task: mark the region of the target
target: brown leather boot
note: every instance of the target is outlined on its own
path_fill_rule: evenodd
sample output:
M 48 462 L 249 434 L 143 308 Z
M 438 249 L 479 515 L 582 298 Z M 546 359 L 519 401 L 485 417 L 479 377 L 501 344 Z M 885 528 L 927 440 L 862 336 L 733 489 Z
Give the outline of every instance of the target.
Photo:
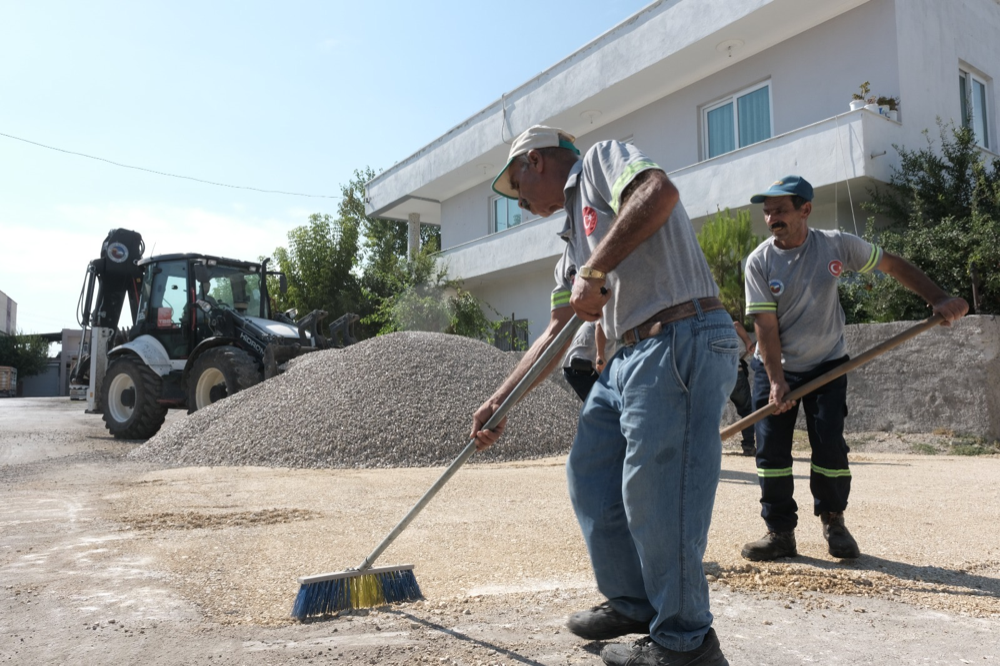
M 843 512 L 831 512 L 829 513 L 821 513 L 820 517 L 823 525 L 823 534 L 828 543 L 828 551 L 831 556 L 842 559 L 852 559 L 860 557 L 860 551 L 856 541 L 845 526 Z
M 756 541 L 745 544 L 741 552 L 743 558 L 753 561 L 769 561 L 784 557 L 794 557 L 798 555 L 795 540 L 794 531 L 780 532 L 769 531 L 764 537 Z

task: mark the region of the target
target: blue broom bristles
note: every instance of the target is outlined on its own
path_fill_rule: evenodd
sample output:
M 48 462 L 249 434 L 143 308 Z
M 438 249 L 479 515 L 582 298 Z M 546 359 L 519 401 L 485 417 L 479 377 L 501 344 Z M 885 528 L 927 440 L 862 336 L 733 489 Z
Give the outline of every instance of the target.
M 386 570 L 371 570 L 364 572 L 346 572 L 300 579 L 300 588 L 293 607 L 292 616 L 300 620 L 309 617 L 335 613 L 342 610 L 371 607 L 391 603 L 422 599 L 422 594 L 412 568 L 390 568 Z

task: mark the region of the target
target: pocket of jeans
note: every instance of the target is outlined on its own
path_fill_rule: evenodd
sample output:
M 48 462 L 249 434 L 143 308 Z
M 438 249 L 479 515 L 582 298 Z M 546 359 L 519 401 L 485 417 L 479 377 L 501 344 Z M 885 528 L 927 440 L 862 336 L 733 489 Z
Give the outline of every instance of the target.
M 709 343 L 711 351 L 722 354 L 728 354 L 738 356 L 740 352 L 741 342 L 735 335 L 734 335 L 712 339 Z

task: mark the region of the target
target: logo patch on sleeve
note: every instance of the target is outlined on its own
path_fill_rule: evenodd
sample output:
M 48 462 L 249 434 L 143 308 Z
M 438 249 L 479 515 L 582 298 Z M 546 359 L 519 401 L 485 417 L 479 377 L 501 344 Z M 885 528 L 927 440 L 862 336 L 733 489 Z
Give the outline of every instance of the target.
M 784 290 L 784 284 L 780 280 L 774 279 L 769 282 L 768 284 L 770 291 L 773 295 L 778 296 L 782 294 Z
M 596 228 L 597 224 L 597 212 L 592 208 L 588 206 L 583 208 L 584 227 L 586 235 L 590 236 Z
M 839 278 L 841 276 L 843 269 L 843 263 L 839 260 L 833 260 L 829 263 L 828 268 L 829 272 L 835 277 Z

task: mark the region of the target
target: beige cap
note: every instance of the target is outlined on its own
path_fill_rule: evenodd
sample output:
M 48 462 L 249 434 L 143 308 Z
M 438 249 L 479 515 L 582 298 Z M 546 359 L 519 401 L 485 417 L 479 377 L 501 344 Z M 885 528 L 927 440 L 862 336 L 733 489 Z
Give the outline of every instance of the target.
M 553 147 L 562 147 L 570 150 L 579 156 L 580 152 L 574 144 L 575 137 L 559 129 L 540 125 L 536 125 L 526 130 L 515 139 L 511 147 L 507 163 L 492 183 L 492 189 L 499 194 L 511 199 L 518 199 L 518 193 L 511 188 L 506 174 L 513 160 L 519 156 L 527 153 L 531 150 Z

